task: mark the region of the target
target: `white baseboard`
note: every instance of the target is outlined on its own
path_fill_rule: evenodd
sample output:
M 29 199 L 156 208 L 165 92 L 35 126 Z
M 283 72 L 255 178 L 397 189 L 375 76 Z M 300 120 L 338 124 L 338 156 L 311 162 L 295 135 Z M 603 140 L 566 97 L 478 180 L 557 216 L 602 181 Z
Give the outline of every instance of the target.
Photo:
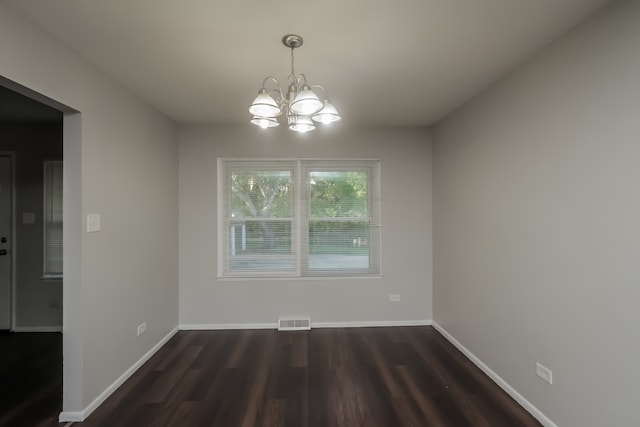
M 62 326 L 32 326 L 20 327 L 18 326 L 13 328 L 13 332 L 21 333 L 24 332 L 62 332 L 63 329 Z
M 368 327 L 390 327 L 413 326 L 430 326 L 433 322 L 430 320 L 402 320 L 398 321 L 360 321 L 338 322 L 312 322 L 312 328 L 345 328 Z
M 156 344 L 132 366 L 126 371 L 113 383 L 86 407 L 81 411 L 64 411 L 59 414 L 59 422 L 66 422 L 70 421 L 75 422 L 82 422 L 115 391 L 128 379 L 165 344 L 180 330 L 177 327 L 171 331 Z
M 362 327 L 383 327 L 406 326 L 427 326 L 431 325 L 431 320 L 404 320 L 400 321 L 359 321 L 337 322 L 311 322 L 311 328 L 339 328 Z M 233 330 L 256 329 L 277 329 L 277 322 L 272 323 L 241 323 L 219 324 L 180 324 L 180 330 Z
M 68 422 L 81 422 L 90 414 L 85 414 L 86 410 L 84 411 L 64 411 L 59 414 L 59 423 Z
M 556 427 L 558 426 L 554 423 L 537 408 L 521 395 L 502 378 L 492 370 L 470 351 L 459 342 L 441 326 L 435 322 L 432 322 L 433 327 L 489 377 L 500 387 L 541 423 L 546 427 Z
M 240 323 L 218 324 L 182 324 L 179 326 L 180 330 L 234 330 L 257 329 L 277 329 L 277 322 L 273 323 Z

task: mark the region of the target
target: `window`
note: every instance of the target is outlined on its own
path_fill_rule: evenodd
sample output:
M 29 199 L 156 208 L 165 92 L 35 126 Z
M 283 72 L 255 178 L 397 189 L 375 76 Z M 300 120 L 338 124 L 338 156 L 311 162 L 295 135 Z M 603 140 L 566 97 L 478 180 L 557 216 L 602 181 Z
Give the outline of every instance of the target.
M 44 168 L 44 253 L 43 258 L 44 278 L 61 278 L 63 273 L 63 196 L 62 198 L 63 165 L 63 161 L 44 161 Z
M 235 160 L 219 159 L 219 276 L 226 277 L 339 276 L 380 275 L 380 215 L 379 160 Z

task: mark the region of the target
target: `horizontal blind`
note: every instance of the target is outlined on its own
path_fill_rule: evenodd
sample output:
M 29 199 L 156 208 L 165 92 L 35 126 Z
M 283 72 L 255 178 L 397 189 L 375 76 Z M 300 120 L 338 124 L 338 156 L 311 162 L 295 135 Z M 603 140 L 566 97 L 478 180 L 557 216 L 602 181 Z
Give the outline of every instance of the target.
M 291 162 L 235 161 L 227 161 L 222 164 L 224 169 L 223 198 L 223 225 L 222 229 L 223 245 L 223 260 L 222 271 L 224 276 L 260 276 L 297 274 L 297 228 L 295 216 L 295 202 L 296 186 L 295 163 Z
M 44 216 L 44 276 L 59 276 L 63 274 L 63 161 L 44 161 Z
M 331 160 L 329 161 L 302 161 L 302 188 L 304 193 L 303 202 L 305 218 L 301 232 L 301 247 L 304 251 L 302 270 L 304 275 L 317 276 L 380 274 L 380 211 L 379 160 Z

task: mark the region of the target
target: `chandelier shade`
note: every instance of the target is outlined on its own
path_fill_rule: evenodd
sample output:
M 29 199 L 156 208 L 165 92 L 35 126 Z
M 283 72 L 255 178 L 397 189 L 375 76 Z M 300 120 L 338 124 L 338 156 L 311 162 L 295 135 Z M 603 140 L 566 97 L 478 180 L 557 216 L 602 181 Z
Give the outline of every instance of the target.
M 291 112 L 297 115 L 310 115 L 319 112 L 323 108 L 323 104 L 315 93 L 311 89 L 308 85 L 304 85 L 295 97 L 290 107 Z
M 262 117 L 275 117 L 280 116 L 281 112 L 280 108 L 272 96 L 268 94 L 267 90 L 263 88 L 259 91 L 257 96 L 249 109 L 249 111 L 252 115 Z
M 315 126 L 309 116 L 300 115 L 296 116 L 289 116 L 289 129 L 297 132 L 304 133 L 314 130 Z
M 275 117 L 266 117 L 254 116 L 250 123 L 252 123 L 264 129 L 268 128 L 273 127 L 279 126 L 279 123 Z
M 282 38 L 282 43 L 291 49 L 291 73 L 288 77 L 288 85 L 286 93 L 282 90 L 278 81 L 273 77 L 267 77 L 263 80 L 263 84 L 249 110 L 253 117 L 250 122 L 262 128 L 275 127 L 279 125 L 276 117 L 284 115 L 290 130 L 303 133 L 311 131 L 315 129 L 314 121 L 327 125 L 342 119 L 337 110 L 326 98 L 326 90 L 320 85 L 309 85 L 304 74 L 296 75 L 294 67 L 294 49 L 300 47 L 303 43 L 302 37 L 290 33 Z M 271 81 L 276 87 L 272 89 L 267 89 Z
M 328 124 L 332 123 L 341 119 L 341 118 L 336 109 L 329 101 L 330 100 L 325 99 L 323 109 L 318 112 L 312 116 L 313 120 L 324 124 Z

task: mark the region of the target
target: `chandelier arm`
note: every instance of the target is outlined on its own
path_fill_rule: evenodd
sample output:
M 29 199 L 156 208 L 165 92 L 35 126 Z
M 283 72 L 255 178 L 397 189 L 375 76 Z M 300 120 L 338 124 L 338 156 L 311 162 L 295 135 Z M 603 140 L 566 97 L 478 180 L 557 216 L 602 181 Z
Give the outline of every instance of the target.
M 305 75 L 303 74 L 301 74 L 296 77 L 296 84 L 298 84 L 300 86 L 305 85 L 307 84 L 307 80 Z
M 269 90 L 269 94 L 274 94 L 274 92 L 277 96 L 276 103 L 281 104 L 285 97 L 279 82 L 277 79 L 271 76 L 267 76 L 263 81 L 262 86 L 265 89 L 267 89 L 267 82 L 270 81 L 276 84 L 276 88 L 272 89 Z
M 263 80 L 262 87 L 266 89 L 267 82 L 270 81 L 274 82 L 279 89 L 280 85 L 279 82 L 276 78 L 269 76 Z
M 319 85 L 312 85 L 310 86 L 312 90 L 320 88 L 324 96 L 324 99 L 328 98 L 327 97 L 327 92 L 325 88 L 323 86 Z

